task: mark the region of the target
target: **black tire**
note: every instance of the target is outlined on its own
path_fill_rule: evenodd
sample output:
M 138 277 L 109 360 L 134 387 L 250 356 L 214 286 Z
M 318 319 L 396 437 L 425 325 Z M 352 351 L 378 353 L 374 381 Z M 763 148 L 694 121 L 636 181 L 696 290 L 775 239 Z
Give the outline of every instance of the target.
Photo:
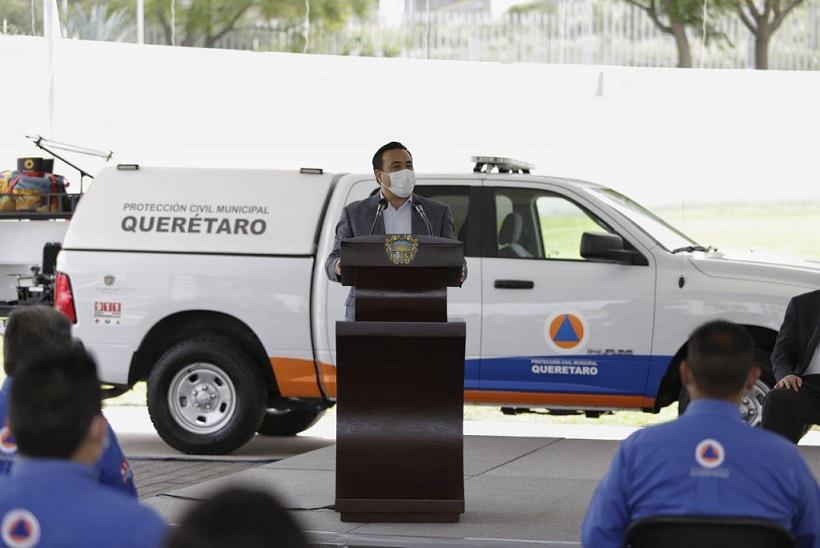
M 301 407 L 296 407 L 283 402 L 281 406 L 266 409 L 263 419 L 257 431 L 260 435 L 271 436 L 293 436 L 309 428 L 321 419 L 325 412 L 324 409 Z
M 250 440 L 261 422 L 265 409 L 266 389 L 261 370 L 243 351 L 228 341 L 208 338 L 194 338 L 182 342 L 167 350 L 156 363 L 148 379 L 148 408 L 151 420 L 162 439 L 172 447 L 184 453 L 213 455 L 230 453 Z M 172 399 L 172 391 L 176 394 Z
M 755 364 L 761 371 L 761 375 L 755 386 L 743 398 L 740 405 L 741 414 L 745 422 L 750 425 L 757 427 L 761 426 L 762 416 L 763 402 L 767 393 L 771 390 L 775 383 L 773 372 L 771 366 L 771 351 L 767 351 L 757 347 L 754 350 L 753 360 Z
M 678 415 L 682 415 L 685 411 L 689 404 L 690 400 L 688 391 L 685 386 L 682 386 L 679 393 L 678 404 Z

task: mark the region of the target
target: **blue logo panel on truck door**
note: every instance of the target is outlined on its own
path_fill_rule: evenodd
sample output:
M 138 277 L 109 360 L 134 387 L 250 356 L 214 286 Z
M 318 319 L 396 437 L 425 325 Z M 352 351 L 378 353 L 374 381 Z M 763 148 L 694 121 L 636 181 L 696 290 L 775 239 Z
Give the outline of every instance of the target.
M 563 355 L 501 357 L 482 359 L 479 387 L 486 390 L 499 390 L 562 393 L 589 393 L 615 395 L 635 395 L 644 394 L 651 357 L 647 355 Z

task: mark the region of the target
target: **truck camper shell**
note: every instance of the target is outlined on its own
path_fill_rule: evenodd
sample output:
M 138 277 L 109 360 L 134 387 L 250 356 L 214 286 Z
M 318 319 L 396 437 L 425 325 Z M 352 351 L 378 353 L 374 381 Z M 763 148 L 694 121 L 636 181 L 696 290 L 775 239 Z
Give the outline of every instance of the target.
M 64 243 L 64 249 L 97 251 L 168 252 L 178 253 L 305 256 L 315 253 L 317 234 L 325 205 L 334 180 L 331 174 L 304 174 L 296 171 L 204 169 L 141 167 L 137 169 L 107 168 L 100 173 L 80 204 Z

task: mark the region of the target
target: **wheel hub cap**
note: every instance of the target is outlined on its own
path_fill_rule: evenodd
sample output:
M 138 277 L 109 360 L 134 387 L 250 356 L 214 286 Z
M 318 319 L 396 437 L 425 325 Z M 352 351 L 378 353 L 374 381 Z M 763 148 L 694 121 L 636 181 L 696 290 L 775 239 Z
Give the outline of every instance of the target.
M 768 386 L 761 381 L 757 381 L 751 389 L 742 399 L 739 407 L 741 416 L 746 423 L 752 426 L 756 426 L 761 422 L 762 418 L 763 401 L 769 390 Z
M 235 409 L 236 393 L 233 383 L 221 368 L 213 364 L 200 362 L 185 367 L 171 381 L 168 397 L 169 408 L 174 419 L 183 429 L 196 434 L 208 434 L 221 430 L 231 419 Z

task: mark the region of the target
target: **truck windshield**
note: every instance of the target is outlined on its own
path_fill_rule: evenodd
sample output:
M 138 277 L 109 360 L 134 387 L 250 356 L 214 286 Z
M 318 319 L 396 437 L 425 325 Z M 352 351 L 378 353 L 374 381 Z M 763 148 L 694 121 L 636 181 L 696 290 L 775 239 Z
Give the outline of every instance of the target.
M 602 187 L 586 187 L 583 189 L 592 194 L 630 219 L 663 247 L 669 251 L 696 246 L 696 242 L 652 212 L 636 202 L 614 190 Z

